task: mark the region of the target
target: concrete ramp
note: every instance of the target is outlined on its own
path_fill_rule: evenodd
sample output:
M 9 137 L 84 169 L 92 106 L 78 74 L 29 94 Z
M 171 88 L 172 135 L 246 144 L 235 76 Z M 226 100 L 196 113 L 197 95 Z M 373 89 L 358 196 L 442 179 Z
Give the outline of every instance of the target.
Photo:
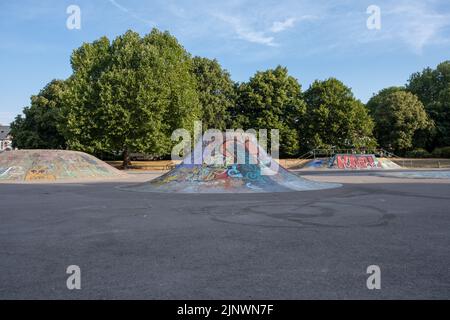
M 300 169 L 307 170 L 327 170 L 331 169 L 350 170 L 380 170 L 399 169 L 403 168 L 388 158 L 378 158 L 373 154 L 336 154 L 335 156 L 328 158 L 320 158 L 312 159 L 303 164 Z
M 323 169 L 327 169 L 329 168 L 330 158 L 315 158 L 317 159 L 313 159 L 309 160 L 301 166 L 301 169 L 314 170 Z
M 384 169 L 400 169 L 401 167 L 390 160 L 385 158 L 378 158 L 373 154 L 337 154 L 330 160 L 330 168 L 334 169 L 353 170 L 361 170 Z
M 378 160 L 381 164 L 381 167 L 384 169 L 402 169 L 402 167 L 396 163 L 391 160 L 387 158 L 378 158 Z
M 86 179 L 107 178 L 124 176 L 125 174 L 93 156 L 82 152 L 62 150 L 15 150 L 0 153 L 0 181 L 42 181 L 75 180 Z
M 379 163 L 374 155 L 372 154 L 367 155 L 363 154 L 336 154 L 330 162 L 330 168 L 336 169 L 355 170 L 377 169 L 381 169 L 381 163 Z
M 342 185 L 331 183 L 324 183 L 307 180 L 292 173 L 285 169 L 273 159 L 250 137 L 244 136 L 236 140 L 224 138 L 223 143 L 209 142 L 205 141 L 197 143 L 194 152 L 185 157 L 182 163 L 167 173 L 151 181 L 139 185 L 128 187 L 129 190 L 145 192 L 199 193 L 249 193 L 298 191 L 327 189 L 339 187 Z M 199 161 L 193 161 L 192 155 L 200 155 Z

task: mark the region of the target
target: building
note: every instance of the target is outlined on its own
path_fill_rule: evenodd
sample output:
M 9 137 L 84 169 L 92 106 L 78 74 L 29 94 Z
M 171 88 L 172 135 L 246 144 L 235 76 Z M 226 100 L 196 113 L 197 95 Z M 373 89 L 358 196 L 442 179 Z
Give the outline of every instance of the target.
M 12 138 L 10 135 L 10 127 L 8 126 L 4 126 L 0 125 L 0 151 L 8 150 L 12 150 Z

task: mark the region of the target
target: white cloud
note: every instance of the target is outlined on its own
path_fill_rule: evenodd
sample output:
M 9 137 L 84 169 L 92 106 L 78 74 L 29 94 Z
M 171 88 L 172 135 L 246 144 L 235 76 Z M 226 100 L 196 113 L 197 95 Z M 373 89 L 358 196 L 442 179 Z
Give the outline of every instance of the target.
M 275 37 L 271 34 L 279 33 L 289 28 L 293 28 L 296 21 L 305 20 L 315 19 L 315 17 L 310 15 L 297 18 L 288 18 L 282 21 L 278 21 L 272 22 L 271 26 L 268 30 L 262 29 L 264 30 L 257 31 L 253 28 L 249 26 L 249 21 L 253 20 L 249 18 L 244 19 L 226 15 L 222 14 L 214 14 L 214 16 L 225 22 L 230 25 L 235 33 L 238 37 L 240 39 L 255 43 L 261 44 L 269 46 L 278 46 L 278 43 L 275 42 Z M 262 22 L 268 25 L 271 24 L 267 21 Z
M 276 33 L 281 32 L 289 28 L 291 28 L 294 26 L 296 19 L 294 18 L 289 18 L 283 21 L 275 21 L 270 29 L 271 32 Z
M 156 25 L 153 21 L 146 19 L 143 18 L 139 16 L 129 9 L 118 3 L 114 0 L 109 0 L 110 3 L 117 8 L 123 12 L 127 14 L 131 17 L 143 23 L 149 25 L 154 26 Z
M 230 25 L 239 38 L 250 42 L 255 43 L 261 44 L 269 46 L 278 46 L 274 41 L 274 37 L 265 35 L 265 32 L 259 31 L 255 31 L 246 25 L 239 19 L 235 17 L 228 16 L 219 14 L 221 15 L 216 15 L 216 17 Z
M 322 8 L 321 21 L 320 25 L 316 24 L 304 35 L 309 39 L 315 39 L 314 46 L 306 51 L 311 52 L 344 51 L 359 49 L 376 50 L 380 52 L 395 51 L 401 47 L 416 54 L 421 54 L 427 46 L 450 43 L 450 6 L 443 6 L 444 1 L 434 0 L 395 0 L 397 1 L 378 0 L 377 5 L 381 10 L 381 30 L 369 30 L 366 26 L 366 21 L 369 17 L 364 6 L 353 6 L 353 0 L 342 6 L 332 6 L 328 5 Z
M 419 54 L 426 46 L 438 43 L 450 42 L 448 31 L 450 27 L 450 7 L 442 5 L 449 0 L 399 0 L 393 1 L 377 0 L 376 4 L 381 8 L 381 30 L 367 30 L 366 25 L 367 14 L 365 5 L 361 5 L 355 0 L 348 0 L 338 5 L 324 0 L 286 0 L 282 1 L 268 0 L 263 2 L 251 0 L 231 0 L 224 2 L 218 2 L 202 0 L 193 0 L 188 4 L 173 0 L 158 0 L 158 10 L 152 5 L 144 4 L 138 9 L 122 5 L 126 0 L 108 0 L 115 7 L 135 19 L 145 23 L 155 25 L 152 21 L 143 19 L 144 13 L 157 21 L 160 28 L 166 28 L 186 38 L 221 38 L 225 42 L 230 39 L 238 39 L 251 43 L 271 47 L 281 46 L 288 47 L 301 46 L 303 55 L 310 51 L 318 52 L 334 50 L 353 50 L 367 44 L 372 44 L 385 51 L 394 50 L 401 46 Z M 281 34 L 289 29 L 301 36 L 288 38 Z M 230 41 L 227 46 L 234 46 Z M 306 21 L 314 22 L 302 24 Z
M 450 14 L 438 12 L 427 2 L 409 2 L 406 4 L 400 4 L 388 9 L 386 13 L 387 21 L 391 25 L 388 30 L 393 38 L 399 38 L 409 46 L 417 53 L 421 53 L 424 47 L 430 44 L 444 42 L 448 41 L 448 34 L 446 38 L 443 34 L 444 29 L 450 26 Z M 382 15 L 383 18 L 383 10 Z

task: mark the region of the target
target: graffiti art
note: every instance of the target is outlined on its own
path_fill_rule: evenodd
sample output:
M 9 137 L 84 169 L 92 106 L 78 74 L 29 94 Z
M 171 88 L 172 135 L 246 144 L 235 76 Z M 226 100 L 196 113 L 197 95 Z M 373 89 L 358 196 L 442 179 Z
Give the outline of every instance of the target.
M 49 181 L 73 179 L 79 179 L 109 177 L 115 177 L 124 175 L 125 174 L 93 156 L 81 152 L 62 150 L 14 150 L 12 151 L 4 152 L 0 154 L 0 181 Z
M 337 154 L 332 158 L 330 168 L 344 169 L 361 170 L 381 168 L 381 162 L 372 154 L 367 155 L 363 154 Z
M 265 192 L 280 192 L 325 189 L 339 187 L 339 184 L 314 182 L 295 175 L 282 167 L 273 159 L 253 140 L 245 139 L 230 141 L 225 139 L 221 145 L 214 147 L 199 141 L 194 149 L 193 153 L 202 154 L 203 158 L 201 163 L 192 164 L 192 155 L 187 155 L 184 161 L 172 170 L 154 180 L 127 188 L 135 191 L 148 192 L 203 193 L 242 193 Z

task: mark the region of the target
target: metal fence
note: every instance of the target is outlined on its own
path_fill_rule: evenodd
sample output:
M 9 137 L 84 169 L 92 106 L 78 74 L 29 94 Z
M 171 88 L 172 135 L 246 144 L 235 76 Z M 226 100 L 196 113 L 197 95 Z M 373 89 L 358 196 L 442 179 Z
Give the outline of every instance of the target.
M 304 155 L 306 158 L 327 157 L 331 157 L 337 154 L 373 154 L 378 157 L 397 157 L 396 155 L 383 149 L 358 149 L 354 148 L 352 149 L 314 149 Z

